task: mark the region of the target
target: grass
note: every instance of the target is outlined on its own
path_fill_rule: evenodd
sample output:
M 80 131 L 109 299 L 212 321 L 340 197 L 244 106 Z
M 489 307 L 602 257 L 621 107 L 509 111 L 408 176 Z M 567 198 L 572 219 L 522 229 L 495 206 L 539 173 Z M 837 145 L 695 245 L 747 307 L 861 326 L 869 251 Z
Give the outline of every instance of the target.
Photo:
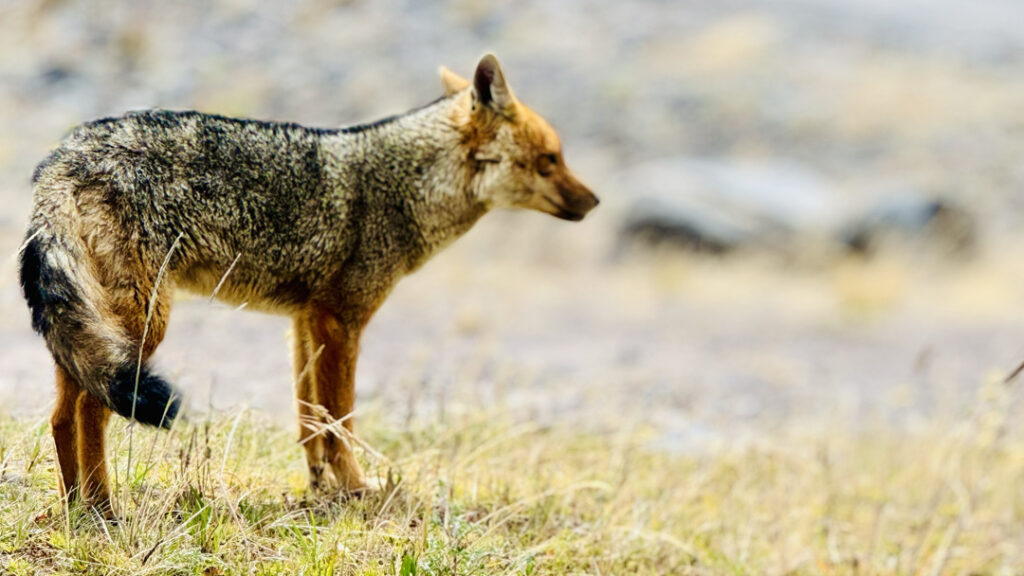
M 361 451 L 368 468 L 394 486 L 362 500 L 326 502 L 307 495 L 303 458 L 292 433 L 248 411 L 178 425 L 170 434 L 138 428 L 132 438 L 122 420 L 110 430 L 116 506 L 124 518 L 118 523 L 102 522 L 87 510 L 59 505 L 52 447 L 45 421 L 0 420 L 0 574 L 382 574 L 393 575 L 524 574 L 1020 574 L 1024 559 L 1024 437 L 1010 425 L 1015 395 L 1012 387 L 995 381 L 983 389 L 973 415 L 954 425 L 937 422 L 899 433 L 866 431 L 812 436 L 777 431 L 745 446 L 721 446 L 694 453 L 670 454 L 653 450 L 654 430 L 624 425 L 619 432 L 589 433 L 566 427 L 539 426 L 500 411 L 449 412 L 445 420 L 383 426 L 384 415 L 371 413 L 361 419 L 362 438 L 374 449 Z M 134 442 L 134 460 L 127 470 L 128 441 Z

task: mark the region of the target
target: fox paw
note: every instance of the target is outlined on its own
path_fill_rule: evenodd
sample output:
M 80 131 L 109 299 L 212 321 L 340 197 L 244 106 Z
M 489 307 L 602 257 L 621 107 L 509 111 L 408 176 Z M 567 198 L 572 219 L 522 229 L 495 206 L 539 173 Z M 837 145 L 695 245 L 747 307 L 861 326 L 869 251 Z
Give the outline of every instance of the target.
M 318 464 L 309 467 L 309 481 L 310 491 L 318 495 L 331 495 L 337 492 L 338 483 L 330 467 L 325 464 Z

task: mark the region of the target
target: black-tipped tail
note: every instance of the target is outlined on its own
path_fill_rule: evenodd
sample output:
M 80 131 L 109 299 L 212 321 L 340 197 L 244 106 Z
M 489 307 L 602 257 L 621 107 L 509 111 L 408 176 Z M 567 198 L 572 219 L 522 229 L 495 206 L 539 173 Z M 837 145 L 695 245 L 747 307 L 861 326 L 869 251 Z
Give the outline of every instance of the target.
M 31 311 L 33 328 L 44 336 L 56 362 L 71 374 L 88 392 L 101 399 L 112 409 L 123 416 L 148 424 L 169 429 L 180 408 L 180 397 L 165 379 L 151 373 L 145 365 L 137 373 L 134 361 L 118 366 L 123 357 L 132 357 L 134 347 L 88 303 L 102 297 L 85 290 L 89 284 L 83 276 L 88 273 L 88 265 L 71 266 L 67 264 L 81 259 L 79 248 L 67 240 L 68 234 L 55 235 L 51 227 L 32 230 L 20 257 L 20 281 Z
M 109 394 L 111 408 L 119 414 L 127 418 L 133 418 L 141 423 L 169 429 L 178 413 L 181 401 L 181 397 L 166 380 L 150 371 L 144 364 L 137 373 L 136 364 L 132 363 L 120 367 L 110 383 Z

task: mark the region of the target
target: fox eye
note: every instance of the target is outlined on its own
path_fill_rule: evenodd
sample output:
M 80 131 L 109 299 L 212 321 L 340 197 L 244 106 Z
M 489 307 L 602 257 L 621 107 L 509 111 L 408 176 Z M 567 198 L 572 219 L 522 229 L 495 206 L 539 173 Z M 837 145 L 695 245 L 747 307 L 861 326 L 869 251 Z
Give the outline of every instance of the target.
M 558 155 L 553 153 L 551 154 L 544 154 L 539 157 L 537 168 L 539 173 L 544 176 L 552 174 L 558 162 Z

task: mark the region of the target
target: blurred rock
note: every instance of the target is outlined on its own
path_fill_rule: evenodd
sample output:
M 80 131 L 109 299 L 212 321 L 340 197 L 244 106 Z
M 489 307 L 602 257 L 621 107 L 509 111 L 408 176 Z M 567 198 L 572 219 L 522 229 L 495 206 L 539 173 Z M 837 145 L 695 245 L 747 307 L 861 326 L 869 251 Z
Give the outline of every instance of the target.
M 906 194 L 887 198 L 847 225 L 841 233 L 841 241 L 852 252 L 869 255 L 887 247 L 897 246 L 929 249 L 941 255 L 968 255 L 977 244 L 977 228 L 974 217 L 966 208 L 951 200 L 942 198 L 930 198 L 919 195 Z
M 842 198 L 830 184 L 808 168 L 792 162 L 762 163 L 743 163 L 724 160 L 701 160 L 677 158 L 644 164 L 627 171 L 620 185 L 622 190 L 637 192 L 626 211 L 619 230 L 619 251 L 637 243 L 649 245 L 667 244 L 697 251 L 724 253 L 740 248 L 767 248 L 786 251 L 794 249 L 797 241 L 828 238 L 837 227 L 843 213 Z
M 667 244 L 699 252 L 720 253 L 728 252 L 748 242 L 751 233 L 745 223 L 736 221 L 727 214 L 719 214 L 713 209 L 689 202 L 685 198 L 660 197 L 642 197 L 632 203 L 620 229 L 620 247 L 636 243 L 655 245 Z
M 700 160 L 677 158 L 643 164 L 625 172 L 620 189 L 635 193 L 624 212 L 618 231 L 617 254 L 635 246 L 669 246 L 697 252 L 723 254 L 742 249 L 813 258 L 833 257 L 849 252 L 869 255 L 885 248 L 927 249 L 939 255 L 967 255 L 978 240 L 975 221 L 970 212 L 953 200 L 909 192 L 891 194 L 861 210 L 852 210 L 836 187 L 807 167 L 791 162 L 767 163 L 743 163 L 726 160 Z

